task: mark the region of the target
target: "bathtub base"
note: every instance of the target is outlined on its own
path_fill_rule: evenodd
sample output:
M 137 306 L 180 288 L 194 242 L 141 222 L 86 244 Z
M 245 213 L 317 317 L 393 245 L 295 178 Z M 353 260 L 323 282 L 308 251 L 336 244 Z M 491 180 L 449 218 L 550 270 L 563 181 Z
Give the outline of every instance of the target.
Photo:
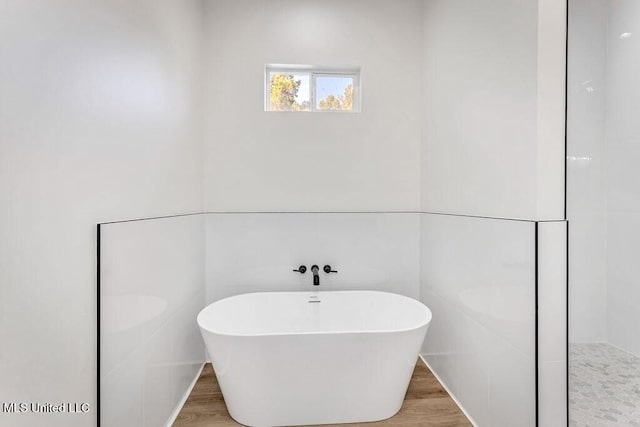
M 229 413 L 237 422 L 249 426 L 291 426 L 367 422 L 384 420 L 394 416 L 401 408 L 416 363 L 418 351 L 426 330 L 426 326 L 416 330 L 393 334 L 353 334 L 275 337 L 233 338 L 233 346 L 223 341 L 228 338 L 213 334 L 205 334 L 206 347 L 218 349 L 212 361 Z
M 363 414 L 353 414 L 353 416 L 340 418 L 318 414 L 314 414 L 309 411 L 299 416 L 278 416 L 274 414 L 251 414 L 244 419 L 242 415 L 236 414 L 235 416 L 230 413 L 231 418 L 240 424 L 250 427 L 272 426 L 285 427 L 304 426 L 325 425 L 340 424 L 361 423 L 376 422 L 390 419 L 398 413 L 402 405 L 398 409 L 387 415 L 372 418 Z M 257 421 L 258 418 L 268 420 L 265 422 L 261 422 Z
M 287 427 L 304 426 L 325 425 L 359 423 L 377 422 L 386 420 L 391 418 L 399 412 L 400 408 L 389 416 L 385 416 L 381 418 L 364 418 L 361 416 L 355 416 L 351 418 L 340 419 L 328 417 L 320 417 L 313 420 L 309 420 L 305 418 L 305 421 L 293 421 L 288 418 L 286 420 L 276 416 L 265 423 L 255 423 L 248 420 L 244 420 L 240 417 L 237 418 L 233 416 L 230 417 L 238 423 L 250 427 L 270 426 Z

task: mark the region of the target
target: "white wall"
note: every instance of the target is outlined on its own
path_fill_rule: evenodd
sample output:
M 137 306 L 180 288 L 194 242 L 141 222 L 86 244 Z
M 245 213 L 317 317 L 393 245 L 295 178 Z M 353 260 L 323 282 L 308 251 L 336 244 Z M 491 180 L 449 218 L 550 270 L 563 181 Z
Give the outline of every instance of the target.
M 567 146 L 567 217 L 570 222 L 570 319 L 570 338 L 572 342 L 606 342 L 606 204 L 606 117 L 605 113 L 607 30 L 607 0 L 580 0 L 570 2 L 569 28 Z
M 100 225 L 100 303 L 101 349 L 100 353 L 101 425 L 121 427 L 154 426 L 167 425 L 173 410 L 181 404 L 196 379 L 205 360 L 205 350 L 196 319 L 198 313 L 205 305 L 205 218 L 202 214 Z
M 538 222 L 537 243 L 537 327 L 538 401 L 538 425 L 542 426 L 565 425 L 569 424 L 567 407 L 568 403 L 567 364 L 567 274 L 567 221 L 562 221 Z
M 640 356 L 640 336 L 636 326 L 640 324 L 640 288 L 639 284 L 640 268 L 637 256 L 640 250 L 640 173 L 637 168 L 640 157 L 640 85 L 640 3 L 632 0 L 609 1 L 609 17 L 607 31 L 607 89 L 606 94 L 607 130 L 607 234 L 607 335 L 610 343 Z M 620 36 L 625 33 L 631 33 L 630 37 Z
M 0 216 L 0 391 L 0 402 L 90 402 L 92 411 L 85 415 L 0 415 L 0 424 L 20 425 L 85 426 L 95 423 L 96 369 L 96 222 L 202 210 L 202 174 L 199 102 L 199 73 L 201 14 L 199 1 L 60 0 L 41 2 L 10 0 L 0 3 Z
M 423 83 L 422 211 L 524 219 L 564 219 L 564 57 L 565 13 L 563 2 L 540 0 L 513 1 L 509 0 L 426 0 L 424 12 Z
M 248 292 L 271 291 L 354 290 L 362 289 L 392 292 L 415 298 L 419 298 L 420 259 L 420 219 L 417 213 L 264 213 L 260 214 L 207 214 L 207 303 L 226 297 Z M 310 267 L 316 263 L 321 269 L 326 263 L 339 272 L 328 275 L 321 271 L 319 288 L 314 287 Z M 303 264 L 309 269 L 304 275 L 293 271 Z
M 422 213 L 421 300 L 434 309 L 434 320 L 423 350 L 432 368 L 479 426 L 535 425 L 537 419 L 547 425 L 563 425 L 564 402 L 550 406 L 535 389 L 535 357 L 541 355 L 542 348 L 536 348 L 535 307 L 537 273 L 535 268 L 536 220 L 564 220 L 564 155 L 565 3 L 554 0 L 425 0 L 423 28 L 423 122 L 421 157 L 421 207 Z M 552 323 L 564 331 L 566 310 L 559 314 L 552 310 L 538 315 L 541 326 Z M 538 335 L 537 339 L 555 348 L 566 348 L 564 337 L 557 334 Z M 550 257 L 547 264 L 564 266 L 565 257 L 547 248 L 537 255 Z M 563 374 L 565 367 L 555 354 L 540 370 L 546 374 L 550 366 Z M 565 241 L 559 226 L 549 229 L 548 241 Z M 550 384 L 541 375 L 539 386 Z M 536 409 L 536 396 L 545 404 Z
M 571 261 L 570 288 L 571 342 L 608 342 L 640 356 L 640 338 L 632 326 L 640 323 L 637 307 L 640 296 L 636 255 L 640 249 L 640 192 L 638 185 L 637 161 L 640 155 L 637 142 L 640 129 L 637 119 L 640 109 L 638 83 L 640 42 L 636 36 L 640 33 L 640 6 L 634 1 L 581 0 L 570 3 L 569 98 L 568 132 L 569 176 L 568 182 Z
M 422 214 L 422 241 L 420 298 L 434 313 L 423 351 L 430 366 L 479 426 L 535 426 L 535 222 L 500 220 L 448 215 Z
M 205 209 L 214 211 L 418 211 L 420 204 L 420 183 L 421 1 L 417 0 L 313 0 L 301 2 L 294 0 L 260 1 L 215 0 L 206 2 L 207 52 L 207 95 L 205 155 Z M 306 64 L 329 66 L 361 66 L 362 112 L 355 114 L 300 114 L 264 112 L 264 66 L 269 63 Z

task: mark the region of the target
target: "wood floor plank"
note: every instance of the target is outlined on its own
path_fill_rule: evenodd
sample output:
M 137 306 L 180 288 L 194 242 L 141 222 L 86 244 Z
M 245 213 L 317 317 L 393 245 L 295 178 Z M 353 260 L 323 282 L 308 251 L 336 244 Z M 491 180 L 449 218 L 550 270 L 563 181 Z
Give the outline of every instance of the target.
M 418 359 L 402 408 L 395 416 L 387 420 L 369 423 L 343 424 L 330 426 L 367 427 L 467 427 L 472 425 L 452 399 L 422 361 Z M 219 427 L 242 426 L 230 417 L 226 408 L 223 397 L 211 365 L 206 364 L 192 392 L 173 425 L 177 427 Z

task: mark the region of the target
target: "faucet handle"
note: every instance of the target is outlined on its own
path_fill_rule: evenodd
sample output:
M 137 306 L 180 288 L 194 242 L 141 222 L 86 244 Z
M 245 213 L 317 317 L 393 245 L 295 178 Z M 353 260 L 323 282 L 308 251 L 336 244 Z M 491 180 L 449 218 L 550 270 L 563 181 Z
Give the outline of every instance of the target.
M 300 265 L 298 269 L 294 269 L 293 272 L 298 272 L 302 274 L 306 273 L 307 269 L 308 268 L 304 265 Z
M 336 273 L 339 271 L 335 270 L 332 270 L 331 266 L 329 265 L 325 265 L 323 268 L 324 272 L 328 274 L 331 273 Z

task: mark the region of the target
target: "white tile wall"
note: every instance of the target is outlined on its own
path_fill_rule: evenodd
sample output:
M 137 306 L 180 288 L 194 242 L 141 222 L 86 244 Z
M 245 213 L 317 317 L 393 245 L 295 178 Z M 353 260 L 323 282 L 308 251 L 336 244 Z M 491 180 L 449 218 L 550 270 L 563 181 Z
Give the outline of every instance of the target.
M 572 342 L 606 342 L 606 170 L 606 124 L 605 120 L 606 62 L 607 0 L 580 0 L 571 2 L 569 20 L 569 55 L 567 137 L 567 166 L 568 170 L 567 191 L 567 217 L 570 222 L 570 264 L 570 338 Z
M 567 222 L 559 222 L 538 223 L 538 367 L 539 371 L 538 386 L 539 425 L 543 426 L 560 425 L 567 425 L 567 356 L 567 331 L 565 326 L 567 317 L 567 276 L 566 272 Z
M 528 1 L 494 0 L 427 0 L 424 4 L 423 87 L 422 195 L 422 211 L 526 219 L 564 219 L 564 45 L 565 23 L 565 3 L 552 0 Z
M 420 298 L 433 312 L 434 317 L 423 350 L 430 365 L 480 426 L 520 426 L 535 425 L 535 230 L 533 222 L 501 220 L 442 215 L 421 214 L 422 240 Z
M 640 264 L 637 257 L 640 252 L 640 212 L 622 212 L 618 211 L 609 213 L 608 228 L 608 236 L 607 309 L 607 332 L 608 342 L 624 350 L 640 356 L 640 335 L 637 327 L 640 323 L 640 286 L 638 285 L 640 276 Z
M 640 337 L 636 326 L 640 324 L 640 287 L 638 281 L 640 271 L 637 255 L 640 251 L 640 175 L 638 167 L 640 160 L 640 146 L 639 142 L 640 128 L 640 77 L 640 3 L 632 0 L 609 1 L 609 17 L 607 31 L 607 95 L 606 99 L 607 125 L 608 211 L 607 230 L 608 267 L 607 272 L 607 331 L 609 342 L 627 351 L 640 355 Z
M 544 362 L 539 365 L 539 383 L 540 387 L 539 396 L 539 425 L 542 426 L 563 426 L 567 425 L 567 407 L 568 403 L 567 392 L 567 362 L 563 359 L 562 361 Z
M 490 380 L 489 399 L 490 421 L 487 425 L 488 427 L 509 426 L 535 426 L 535 379 L 534 370 L 535 362 L 533 354 L 523 353 L 502 339 L 495 339 L 487 344 L 491 352 L 490 367 Z
M 417 211 L 420 205 L 421 69 L 421 20 L 422 0 L 358 0 L 338 1 L 316 0 L 278 0 L 277 5 L 261 0 L 217 0 L 204 2 L 206 83 L 205 89 L 206 118 L 204 151 L 205 159 L 205 209 L 213 211 Z M 362 111 L 356 114 L 288 114 L 264 112 L 264 66 L 269 63 L 361 67 Z M 399 93 L 403 102 L 398 105 Z
M 492 426 L 535 425 L 535 229 L 533 220 L 564 220 L 564 139 L 565 55 L 566 15 L 566 3 L 552 0 L 519 1 L 499 0 L 425 0 L 423 12 L 423 117 L 421 210 L 425 212 L 476 216 L 477 217 L 422 215 L 421 299 L 435 308 L 433 324 L 424 349 L 429 362 L 478 424 Z M 494 220 L 478 216 L 521 220 L 525 221 Z M 565 318 L 557 325 L 564 329 Z
M 420 216 L 416 213 L 270 213 L 247 214 L 207 214 L 207 274 L 207 302 L 245 292 L 288 290 L 309 290 L 313 288 L 310 270 L 304 275 L 291 271 L 299 266 L 316 264 L 321 268 L 327 263 L 337 270 L 337 274 L 320 273 L 320 290 L 347 289 L 367 289 L 389 291 L 418 298 L 420 238 Z
M 21 427 L 46 424 L 51 427 L 85 427 L 96 422 L 96 304 L 95 231 L 97 222 L 201 211 L 203 180 L 200 93 L 202 0 L 127 1 L 95 0 L 52 0 L 43 2 L 0 1 L 0 175 L 0 387 L 0 401 L 49 402 L 87 402 L 92 409 L 87 414 L 0 414 L 0 424 Z
M 197 314 L 205 305 L 204 278 L 205 223 L 203 215 L 188 216 L 101 225 L 101 355 L 101 426 L 157 426 L 166 423 L 172 412 L 184 395 L 205 360 L 205 351 L 195 319 Z
M 640 5 L 635 1 L 580 0 L 570 4 L 568 149 L 569 158 L 568 217 L 570 221 L 570 290 L 571 342 L 609 342 L 627 351 L 640 355 L 640 339 L 632 326 L 640 323 L 637 307 L 640 297 L 637 284 L 638 270 L 635 254 L 640 250 L 640 192 L 637 183 L 640 179 L 637 166 L 640 155 L 637 142 L 640 128 L 637 118 L 640 113 L 640 92 L 638 85 L 640 43 L 637 36 L 640 31 Z
M 532 3 L 537 3 L 537 68 L 536 83 L 537 113 L 535 118 L 536 124 L 536 186 L 535 190 L 536 208 L 534 216 L 528 216 L 527 219 L 546 220 L 565 220 L 565 144 L 566 56 L 566 48 L 567 26 L 567 2 L 555 0 L 538 0 Z

